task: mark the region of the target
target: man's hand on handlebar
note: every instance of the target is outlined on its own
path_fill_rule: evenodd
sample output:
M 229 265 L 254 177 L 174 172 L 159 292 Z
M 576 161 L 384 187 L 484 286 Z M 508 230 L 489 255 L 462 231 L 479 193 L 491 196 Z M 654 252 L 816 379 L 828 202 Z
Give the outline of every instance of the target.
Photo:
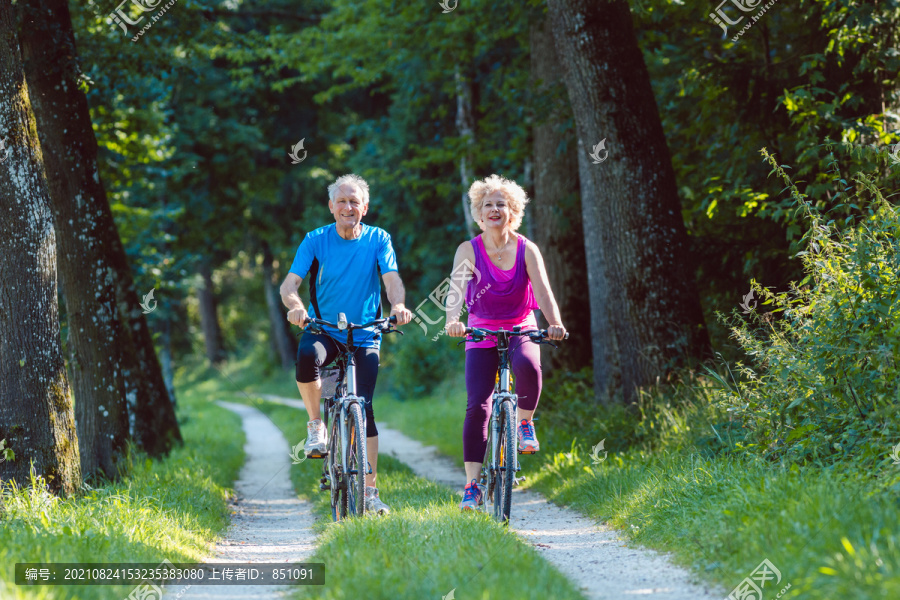
M 392 306 L 391 315 L 396 317 L 397 325 L 403 325 L 407 324 L 411 321 L 413 316 L 411 311 L 406 308 L 404 304 L 396 304 Z
M 565 339 L 566 334 L 566 329 L 561 325 L 550 325 L 547 329 L 547 337 L 551 340 L 557 341 Z
M 287 320 L 292 324 L 302 328 L 306 326 L 307 317 L 308 317 L 307 311 L 303 308 L 296 308 L 289 311 L 287 315 Z
M 466 328 L 464 324 L 458 321 L 454 321 L 456 322 L 451 323 L 446 326 L 446 330 L 449 337 L 462 337 L 466 335 Z

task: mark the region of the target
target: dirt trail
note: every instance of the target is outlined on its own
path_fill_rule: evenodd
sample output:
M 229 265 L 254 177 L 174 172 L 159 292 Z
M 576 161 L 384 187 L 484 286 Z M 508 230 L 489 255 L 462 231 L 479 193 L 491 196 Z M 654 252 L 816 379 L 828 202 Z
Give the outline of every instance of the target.
M 241 416 L 246 439 L 245 447 L 246 461 L 235 484 L 236 498 L 232 506 L 235 513 L 224 540 L 217 544 L 212 555 L 206 562 L 251 562 L 284 563 L 301 562 L 310 558 L 315 548 L 315 536 L 311 528 L 315 521 L 310 503 L 297 498 L 289 476 L 291 462 L 289 445 L 278 428 L 260 410 L 244 405 L 221 401 L 217 403 Z M 165 590 L 164 600 L 265 600 L 287 597 L 288 588 L 277 586 L 223 585 L 195 585 L 186 589 L 182 586 L 170 586 Z

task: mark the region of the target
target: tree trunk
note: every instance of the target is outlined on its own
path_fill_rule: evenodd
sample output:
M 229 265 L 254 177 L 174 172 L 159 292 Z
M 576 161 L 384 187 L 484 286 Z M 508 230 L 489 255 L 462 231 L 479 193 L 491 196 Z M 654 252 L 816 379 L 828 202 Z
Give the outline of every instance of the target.
M 599 195 L 589 169 L 594 166 L 588 157 L 586 145 L 579 138 L 577 146 L 582 202 L 583 239 L 592 241 L 584 245 L 587 270 L 588 297 L 590 306 L 590 328 L 592 351 L 592 361 L 595 398 L 606 405 L 623 399 L 619 351 L 613 319 L 610 284 L 607 274 L 607 262 L 604 255 L 605 244 L 603 238 L 607 233 L 604 228 L 597 228 L 597 224 L 602 222 L 600 206 L 596 201 Z
M 269 244 L 263 240 L 262 244 L 263 254 L 263 276 L 265 296 L 270 320 L 272 327 L 272 337 L 283 369 L 288 370 L 294 367 L 297 349 L 295 339 L 291 334 L 286 316 L 276 286 L 277 277 L 274 272 L 273 264 L 274 260 Z
M 614 322 L 625 401 L 634 401 L 638 387 L 649 384 L 688 357 L 708 356 L 710 345 L 695 285 L 695 266 L 691 259 L 671 161 L 646 67 L 635 34 L 627 0 L 547 0 L 557 51 L 565 68 L 565 79 L 580 139 L 595 146 L 605 139 L 608 153 L 600 148 L 596 154 L 603 163 L 587 165 L 582 175 L 593 180 L 595 196 L 582 195 L 582 202 L 597 203 L 600 219 L 586 225 L 602 238 L 611 308 L 617 312 L 610 319 Z
M 197 290 L 202 329 L 204 337 L 205 347 L 208 360 L 214 365 L 223 361 L 225 357 L 220 326 L 218 321 L 217 308 L 211 269 L 208 261 L 204 260 L 198 264 L 198 271 L 202 279 L 202 284 Z
M 69 372 L 75 399 L 75 412 L 83 476 L 87 476 L 101 470 L 110 480 L 119 477 L 117 464 L 125 452 L 130 433 L 125 384 L 125 365 L 129 362 L 121 354 L 131 350 L 118 315 L 114 273 L 105 263 L 102 222 L 98 217 L 106 200 L 96 170 L 96 142 L 89 124 L 77 123 L 89 114 L 86 99 L 78 89 L 74 41 L 66 0 L 30 0 L 19 4 L 23 16 L 20 37 L 28 84 L 44 157 L 57 242 L 57 264 L 62 293 L 65 298 L 68 329 Z
M 564 123 L 572 117 L 567 101 L 558 102 L 554 88 L 562 85 L 560 76 L 561 70 L 554 46 L 549 22 L 546 18 L 542 23 L 531 26 L 530 44 L 532 84 L 542 101 L 538 105 L 548 107 L 548 111 L 540 110 L 533 128 L 534 190 L 531 206 L 533 219 L 532 239 L 540 248 L 547 270 L 550 285 L 558 304 L 564 324 L 574 330 L 585 323 L 590 312 L 586 277 L 585 248 L 582 221 L 580 202 L 578 195 L 579 181 L 576 139 L 574 133 L 563 133 Z M 573 335 L 556 350 L 547 349 L 541 368 L 547 373 L 555 369 L 575 371 L 591 364 L 591 336 Z
M 74 414 L 61 347 L 57 294 L 56 245 L 42 155 L 28 95 L 16 32 L 16 20 L 11 2 L 0 2 L 0 140 L 6 142 L 0 152 L 0 437 L 15 454 L 13 459 L 0 461 L 0 481 L 16 481 L 19 486 L 28 486 L 31 463 L 53 493 L 73 494 L 82 485 Z
M 468 196 L 468 190 L 474 179 L 471 169 L 473 162 L 472 150 L 475 142 L 475 124 L 472 106 L 472 85 L 470 80 L 463 79 L 457 67 L 454 75 L 457 95 L 457 104 L 456 125 L 460 135 L 465 141 L 467 150 L 462 154 L 459 164 L 462 191 L 461 200 L 468 239 L 474 238 L 475 234 Z
M 29 84 L 32 91 L 42 144 L 47 158 L 49 182 L 61 252 L 60 269 L 68 315 L 78 427 L 99 435 L 99 444 L 113 443 L 112 452 L 118 451 L 130 431 L 139 448 L 155 456 L 163 455 L 181 438 L 147 325 L 135 292 L 130 268 L 99 176 L 96 143 L 86 97 L 79 87 L 74 34 L 66 0 L 29 0 L 21 4 L 23 28 L 21 33 Z M 115 419 L 115 425 L 95 430 L 90 423 L 102 413 L 104 419 Z M 82 452 L 86 474 L 95 466 L 91 452 Z M 95 463 L 112 476 L 108 464 Z M 91 440 L 79 437 L 85 449 Z M 127 403 L 127 416 L 118 403 Z

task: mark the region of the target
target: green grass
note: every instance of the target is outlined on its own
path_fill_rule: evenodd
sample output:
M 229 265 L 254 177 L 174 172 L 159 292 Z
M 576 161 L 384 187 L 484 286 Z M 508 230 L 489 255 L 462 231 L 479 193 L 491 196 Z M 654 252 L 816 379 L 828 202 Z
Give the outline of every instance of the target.
M 617 434 L 608 423 L 596 422 L 573 428 L 571 415 L 559 418 L 546 412 L 536 426 L 543 450 L 535 456 L 522 457 L 523 470 L 528 476 L 527 485 L 552 501 L 622 529 L 635 542 L 673 553 L 675 561 L 731 591 L 767 557 L 783 574 L 782 584 L 791 583 L 791 588 L 782 598 L 832 599 L 837 598 L 874 599 L 900 597 L 900 466 L 872 474 L 849 465 L 841 469 L 782 467 L 748 456 L 710 456 L 689 445 L 657 448 L 654 452 L 634 448 L 616 451 Z M 403 401 L 376 399 L 377 417 L 461 462 L 462 425 L 465 409 L 464 383 L 459 378 L 438 386 L 432 398 Z M 607 435 L 607 459 L 595 466 L 589 457 L 590 447 Z M 557 402 L 554 411 L 567 411 L 569 405 Z M 685 425 L 672 421 L 673 429 Z
M 41 491 L 42 486 L 14 489 L 7 485 L 0 500 L 0 562 L 4 567 L 0 574 L 0 599 L 75 599 L 122 600 L 135 586 L 52 586 L 28 588 L 14 585 L 13 567 L 16 562 L 144 562 L 157 563 L 165 559 L 175 562 L 200 562 L 208 553 L 210 544 L 228 523 L 228 491 L 243 462 L 243 436 L 238 416 L 209 402 L 200 390 L 181 389 L 179 397 L 178 415 L 185 444 L 162 461 L 136 459 L 129 475 L 120 481 L 96 487 L 91 491 L 63 500 Z

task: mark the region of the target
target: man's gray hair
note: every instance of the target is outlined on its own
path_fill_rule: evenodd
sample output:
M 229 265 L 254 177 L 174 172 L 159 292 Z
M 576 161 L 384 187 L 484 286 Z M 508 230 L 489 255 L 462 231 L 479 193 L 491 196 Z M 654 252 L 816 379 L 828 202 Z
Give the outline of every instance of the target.
M 345 184 L 351 184 L 356 186 L 362 191 L 362 200 L 364 205 L 369 204 L 369 187 L 366 181 L 361 177 L 355 174 L 347 174 L 339 177 L 327 188 L 329 198 L 329 202 L 333 202 L 340 187 Z

